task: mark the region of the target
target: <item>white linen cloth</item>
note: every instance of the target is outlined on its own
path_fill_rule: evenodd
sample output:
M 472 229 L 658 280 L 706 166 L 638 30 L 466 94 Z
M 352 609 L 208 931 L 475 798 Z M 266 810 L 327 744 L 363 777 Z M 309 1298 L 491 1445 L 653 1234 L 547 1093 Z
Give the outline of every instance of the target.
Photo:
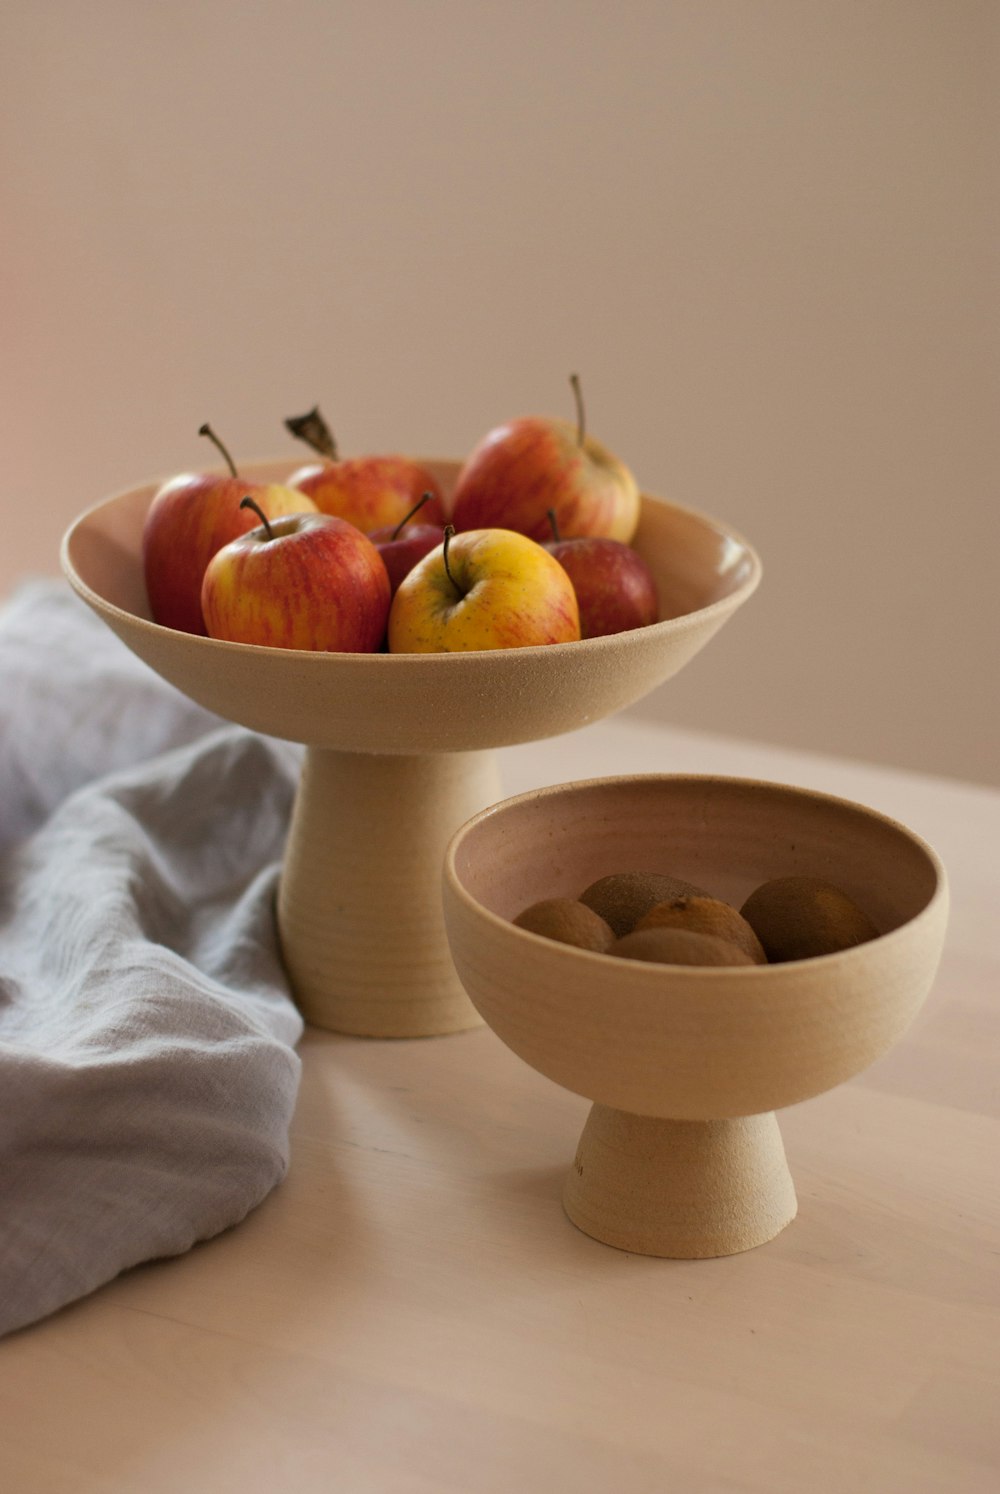
M 0 613 L 0 1335 L 31 1323 L 143 1261 L 181 1252 L 241 1220 L 282 1179 L 288 1163 L 288 1128 L 300 1078 L 295 1044 L 303 1031 L 279 961 L 272 903 L 299 764 L 299 749 L 221 723 L 161 680 L 131 654 L 61 582 L 34 582 L 23 587 Z

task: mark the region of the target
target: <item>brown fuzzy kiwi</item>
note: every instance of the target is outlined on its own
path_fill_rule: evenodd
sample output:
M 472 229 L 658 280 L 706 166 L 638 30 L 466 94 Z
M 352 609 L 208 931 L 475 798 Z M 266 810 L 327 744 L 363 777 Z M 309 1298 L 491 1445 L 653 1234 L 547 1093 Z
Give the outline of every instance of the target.
M 605 920 L 583 903 L 569 898 L 552 898 L 538 901 L 521 912 L 513 921 L 519 927 L 559 942 L 594 951 L 607 952 L 615 940 L 614 933 Z
M 665 874 L 642 872 L 619 872 L 601 878 L 589 885 L 580 895 L 580 900 L 600 915 L 610 926 L 618 938 L 632 930 L 637 922 L 656 904 L 684 895 L 695 896 L 709 896 L 703 890 L 685 881 Z
M 699 896 L 682 896 L 655 905 L 635 925 L 635 932 L 648 928 L 667 927 L 712 936 L 729 941 L 745 951 L 754 963 L 767 963 L 767 956 L 754 930 L 736 909 L 719 899 Z
M 741 913 L 757 934 L 771 962 L 784 962 L 833 953 L 878 937 L 878 930 L 864 911 L 844 892 L 819 878 L 804 876 L 790 876 L 770 880 L 756 889 L 742 906 Z
M 695 966 L 751 966 L 755 963 L 751 956 L 735 944 L 712 935 L 674 928 L 659 927 L 633 931 L 615 942 L 610 952 L 615 956 L 654 963 Z

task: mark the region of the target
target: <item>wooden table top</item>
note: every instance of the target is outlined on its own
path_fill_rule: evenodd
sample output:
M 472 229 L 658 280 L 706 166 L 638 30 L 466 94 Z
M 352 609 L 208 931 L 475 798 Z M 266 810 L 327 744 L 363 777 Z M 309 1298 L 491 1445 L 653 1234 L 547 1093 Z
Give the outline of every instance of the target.
M 274 1494 L 560 1494 L 737 1494 L 968 1494 L 1000 1488 L 1000 1120 L 997 907 L 1000 792 L 619 719 L 570 736 L 501 753 L 506 792 L 616 771 L 708 771 L 777 779 L 853 797 L 902 820 L 938 849 L 950 873 L 953 915 L 935 990 L 907 1036 L 879 1063 L 841 1088 L 780 1113 L 799 1216 L 775 1241 L 739 1257 L 679 1263 L 626 1255 L 580 1234 L 563 1215 L 559 1194 L 588 1105 L 530 1070 L 485 1029 L 434 1040 L 374 1042 L 309 1032 L 288 1179 L 244 1224 L 182 1257 L 134 1270 L 86 1300 L 0 1343 L 0 1488 L 13 1494 Z

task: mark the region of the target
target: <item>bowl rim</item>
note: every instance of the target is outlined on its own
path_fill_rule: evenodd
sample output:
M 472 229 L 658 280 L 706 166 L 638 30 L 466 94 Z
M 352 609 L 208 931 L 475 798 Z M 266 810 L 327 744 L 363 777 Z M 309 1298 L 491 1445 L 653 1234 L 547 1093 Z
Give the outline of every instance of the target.
M 516 941 L 528 941 L 525 947 L 543 947 L 554 956 L 600 963 L 603 968 L 608 960 L 621 960 L 620 956 L 564 944 L 522 928 L 488 909 L 466 889 L 457 872 L 456 857 L 463 840 L 485 821 L 525 803 L 574 791 L 629 785 L 684 783 L 719 784 L 729 787 L 761 789 L 791 797 L 857 811 L 902 836 L 923 854 L 935 875 L 935 886 L 927 903 L 903 923 L 862 943 L 831 953 L 795 960 L 736 966 L 697 966 L 635 961 L 627 962 L 638 980 L 653 981 L 666 969 L 694 982 L 713 983 L 768 979 L 792 979 L 795 972 L 814 968 L 820 963 L 829 971 L 834 963 L 849 965 L 866 958 L 874 945 L 883 949 L 902 938 L 917 925 L 938 915 L 942 903 L 947 910 L 950 892 L 946 868 L 938 853 L 923 837 L 892 816 L 845 796 L 764 778 L 706 773 L 652 773 L 596 776 L 528 790 L 499 801 L 472 816 L 453 833 L 444 855 L 442 876 L 452 892 L 466 907 L 497 929 L 509 930 Z
M 730 593 L 707 606 L 641 627 L 595 638 L 509 649 L 420 653 L 358 652 L 297 650 L 218 639 L 172 629 L 117 605 L 94 590 L 79 574 L 69 555 L 74 539 L 92 516 L 149 489 L 149 502 L 160 485 L 183 473 L 176 473 L 168 477 L 157 477 L 117 490 L 83 509 L 64 531 L 59 548 L 60 568 L 74 591 L 98 613 L 121 620 L 124 625 L 152 636 L 170 634 L 193 640 L 200 645 L 240 655 L 285 657 L 293 651 L 299 659 L 318 661 L 302 668 L 324 667 L 319 661 L 335 659 L 357 668 L 377 659 L 379 668 L 398 669 L 419 659 L 422 667 L 456 668 L 455 661 L 475 656 L 495 658 L 502 655 L 558 656 L 571 648 L 577 658 L 582 647 L 592 654 L 616 649 L 625 637 L 662 636 L 668 629 L 677 635 L 701 627 L 716 616 L 725 617 L 747 601 L 761 583 L 763 566 L 755 546 L 734 527 L 698 509 L 641 490 L 640 499 L 672 509 L 710 527 L 721 537 L 740 545 L 749 564 L 748 575 Z M 240 462 L 240 473 L 252 481 L 255 470 L 286 465 L 293 471 L 302 464 L 281 458 L 266 458 Z M 416 456 L 410 459 L 429 466 L 460 468 L 464 459 Z M 197 469 L 212 475 L 226 474 L 221 464 Z

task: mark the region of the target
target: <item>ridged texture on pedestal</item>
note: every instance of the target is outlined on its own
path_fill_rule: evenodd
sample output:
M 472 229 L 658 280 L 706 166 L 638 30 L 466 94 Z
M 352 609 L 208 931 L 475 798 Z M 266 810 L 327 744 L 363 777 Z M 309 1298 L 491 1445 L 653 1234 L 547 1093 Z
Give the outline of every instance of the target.
M 496 766 L 492 753 L 437 754 L 420 757 L 394 757 L 310 749 L 305 758 L 277 904 L 284 959 L 301 1011 L 313 1025 L 361 1036 L 392 1037 L 431 1036 L 475 1027 L 481 1020 L 456 977 L 445 937 L 441 904 L 441 865 L 445 847 L 456 826 L 500 795 Z

